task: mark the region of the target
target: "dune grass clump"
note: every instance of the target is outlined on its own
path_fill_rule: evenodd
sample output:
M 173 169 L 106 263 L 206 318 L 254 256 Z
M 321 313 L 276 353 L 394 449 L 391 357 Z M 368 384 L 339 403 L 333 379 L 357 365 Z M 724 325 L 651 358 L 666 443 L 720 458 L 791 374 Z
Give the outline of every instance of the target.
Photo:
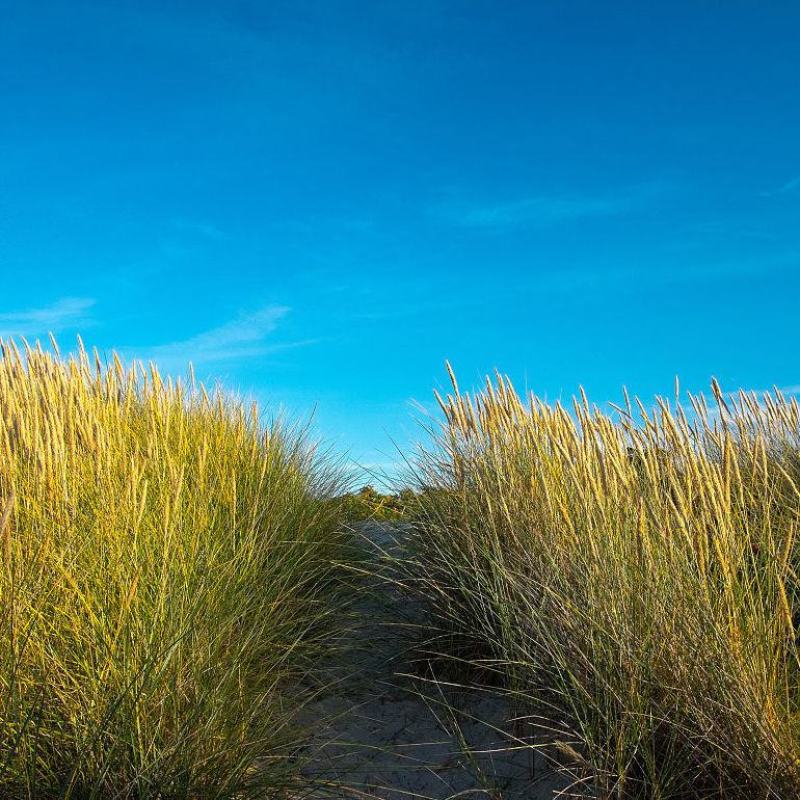
M 800 523 L 800 408 L 780 393 L 724 395 L 714 383 L 712 401 L 690 395 L 686 407 L 660 399 L 653 410 L 630 400 L 606 414 L 582 397 L 570 409 L 517 395 L 507 379 L 499 376 L 474 395 L 455 390 L 440 402 L 447 419 L 421 462 L 420 481 L 426 485 L 424 514 L 415 541 L 417 588 L 429 598 L 452 654 L 496 671 L 552 745 L 551 751 L 589 796 L 625 798 L 781 798 L 800 797 L 800 602 L 798 530 Z
M 263 426 L 257 412 L 219 394 L 163 380 L 154 368 L 124 367 L 115 356 L 107 366 L 83 352 L 66 360 L 37 348 L 20 353 L 13 343 L 4 343 L 0 361 L 0 796 L 97 798 L 284 797 L 291 788 L 297 768 L 296 751 L 303 738 L 291 721 L 306 693 L 301 683 L 326 645 L 329 621 L 337 606 L 336 567 L 342 549 L 336 506 L 328 501 L 337 479 L 295 432 L 280 425 Z

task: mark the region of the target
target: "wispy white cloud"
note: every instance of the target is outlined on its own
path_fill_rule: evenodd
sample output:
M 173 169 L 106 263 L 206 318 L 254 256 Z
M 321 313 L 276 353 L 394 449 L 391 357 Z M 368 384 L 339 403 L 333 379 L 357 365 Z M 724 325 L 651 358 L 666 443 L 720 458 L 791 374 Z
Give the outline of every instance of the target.
M 284 342 L 270 342 L 269 338 L 290 311 L 289 306 L 271 305 L 249 314 L 243 314 L 219 326 L 202 332 L 188 338 L 155 346 L 145 353 L 146 360 L 156 362 L 165 367 L 183 366 L 190 362 L 197 364 L 248 359 L 311 344 L 315 341 L 310 339 Z
M 566 194 L 560 195 L 533 195 L 509 201 L 485 203 L 468 203 L 459 198 L 449 198 L 430 207 L 429 212 L 431 216 L 460 227 L 490 230 L 505 230 L 529 227 L 548 227 L 578 219 L 611 216 L 624 213 L 645 203 L 654 195 L 657 187 L 649 185 L 631 188 L 605 195 Z
M 0 338 L 23 337 L 27 338 L 44 337 L 50 333 L 57 334 L 66 330 L 74 330 L 92 324 L 89 312 L 96 302 L 92 299 L 67 297 L 47 306 L 18 311 L 0 312 Z
M 773 190 L 760 192 L 761 196 L 768 197 L 779 195 L 792 193 L 800 190 L 800 176 L 796 176 L 789 180 L 781 186 Z
M 742 390 L 749 396 L 755 395 L 758 406 L 762 411 L 766 412 L 766 406 L 763 401 L 765 393 L 774 397 L 777 390 L 785 400 L 790 400 L 800 395 L 800 385 L 786 385 L 760 389 L 748 388 Z M 713 425 L 722 419 L 723 413 L 721 406 L 716 402 L 711 392 L 707 390 L 693 393 L 696 396 L 701 396 L 705 398 L 708 404 L 707 409 L 707 418 Z M 736 403 L 739 399 L 740 394 L 738 390 L 733 391 L 723 391 L 723 397 L 730 403 Z
M 226 233 L 219 227 L 211 223 L 200 220 L 182 219 L 174 219 L 172 223 L 173 228 L 180 232 L 212 240 L 220 240 L 228 238 Z
M 790 249 L 771 257 L 751 257 L 738 260 L 689 260 L 666 262 L 657 262 L 644 274 L 642 270 L 634 267 L 623 268 L 598 264 L 584 265 L 567 269 L 543 271 L 530 279 L 529 290 L 549 297 L 568 296 L 572 298 L 589 294 L 594 296 L 599 292 L 608 292 L 616 295 L 648 292 L 665 287 L 671 287 L 675 292 L 686 287 L 686 291 L 696 291 L 699 286 L 708 287 L 721 283 L 751 279 L 762 279 L 796 269 L 800 264 L 800 251 Z M 519 296 L 519 288 L 508 297 Z
M 790 397 L 800 395 L 800 384 L 791 384 L 793 385 L 775 386 L 765 389 L 747 390 L 750 392 L 755 392 L 755 395 L 762 396 L 766 393 L 774 393 L 776 390 L 786 397 Z
M 779 241 L 779 237 L 774 233 L 753 225 L 749 225 L 738 220 L 711 220 L 688 225 L 685 229 L 685 233 L 689 236 L 688 241 L 680 238 L 672 245 L 673 249 L 680 250 L 689 249 L 705 243 L 709 238 L 720 237 L 769 242 Z

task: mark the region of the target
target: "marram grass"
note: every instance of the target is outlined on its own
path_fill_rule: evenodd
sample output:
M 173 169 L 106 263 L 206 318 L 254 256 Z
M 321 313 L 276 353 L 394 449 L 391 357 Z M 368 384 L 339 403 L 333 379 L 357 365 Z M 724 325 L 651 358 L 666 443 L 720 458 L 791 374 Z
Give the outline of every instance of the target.
M 335 609 L 334 567 L 341 545 L 335 504 L 326 501 L 335 479 L 296 433 L 277 425 L 263 427 L 255 411 L 217 394 L 162 380 L 155 368 L 125 367 L 114 357 L 107 366 L 82 351 L 69 359 L 5 342 L 0 361 L 0 797 L 148 798 L 283 797 L 292 789 L 301 737 L 291 719 L 304 698 L 301 682 L 326 644 L 326 623 Z
M 453 377 L 454 393 L 440 400 L 446 420 L 420 465 L 424 513 L 417 539 L 417 589 L 428 596 L 447 640 L 460 643 L 457 655 L 497 670 L 532 721 L 539 720 L 559 763 L 577 779 L 574 791 L 598 798 L 787 798 L 800 796 L 800 661 L 798 657 L 800 530 L 800 408 L 778 392 L 727 396 L 714 384 L 712 402 L 690 396 L 686 407 L 661 400 L 653 410 L 630 400 L 606 414 L 581 397 L 570 409 L 517 395 L 507 379 L 499 376 L 474 395 L 460 392 Z

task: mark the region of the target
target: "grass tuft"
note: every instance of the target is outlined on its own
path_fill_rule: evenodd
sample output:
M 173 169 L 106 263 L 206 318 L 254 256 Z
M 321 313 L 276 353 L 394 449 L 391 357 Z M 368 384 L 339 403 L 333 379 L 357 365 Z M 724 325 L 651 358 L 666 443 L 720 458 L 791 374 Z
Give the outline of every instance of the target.
M 116 356 L 107 364 L 83 350 L 69 359 L 6 341 L 0 353 L 0 795 L 9 797 L 210 798 L 288 795 L 299 771 L 297 753 L 304 736 L 291 721 L 306 695 L 303 680 L 326 647 L 338 590 L 336 567 L 342 547 L 337 506 L 327 500 L 338 488 L 338 477 L 305 443 L 302 434 L 279 424 L 263 425 L 256 411 L 219 393 L 162 378 L 154 367 L 124 367 Z
M 687 405 L 660 399 L 652 409 L 631 398 L 608 414 L 591 405 L 583 394 L 568 408 L 518 396 L 508 379 L 499 375 L 475 395 L 460 391 L 453 375 L 453 394 L 438 398 L 446 419 L 420 462 L 422 517 L 415 539 L 415 584 L 437 614 L 442 636 L 454 644 L 456 657 L 496 671 L 530 716 L 545 715 L 554 758 L 595 796 L 621 798 L 783 798 L 800 796 L 800 661 L 798 657 L 800 485 L 800 408 L 780 393 L 725 395 L 714 382 L 711 400 L 690 395 Z

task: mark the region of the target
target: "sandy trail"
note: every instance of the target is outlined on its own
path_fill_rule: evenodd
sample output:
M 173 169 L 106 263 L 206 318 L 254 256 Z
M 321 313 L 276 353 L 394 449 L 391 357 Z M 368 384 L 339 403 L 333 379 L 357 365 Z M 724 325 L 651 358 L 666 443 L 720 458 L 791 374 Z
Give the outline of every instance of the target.
M 513 710 L 506 700 L 484 693 L 451 687 L 443 688 L 412 676 L 411 651 L 425 620 L 423 609 L 410 607 L 408 599 L 392 587 L 375 581 L 356 604 L 352 646 L 345 655 L 337 656 L 331 669 L 337 680 L 336 688 L 304 709 L 303 721 L 317 726 L 308 777 L 328 782 L 328 788 L 316 789 L 313 798 L 433 798 L 440 800 L 449 797 L 541 800 L 554 797 L 567 785 L 532 750 L 516 748 L 504 732 L 512 729 Z M 402 554 L 403 528 L 369 522 L 360 528 L 377 566 L 380 551 Z

